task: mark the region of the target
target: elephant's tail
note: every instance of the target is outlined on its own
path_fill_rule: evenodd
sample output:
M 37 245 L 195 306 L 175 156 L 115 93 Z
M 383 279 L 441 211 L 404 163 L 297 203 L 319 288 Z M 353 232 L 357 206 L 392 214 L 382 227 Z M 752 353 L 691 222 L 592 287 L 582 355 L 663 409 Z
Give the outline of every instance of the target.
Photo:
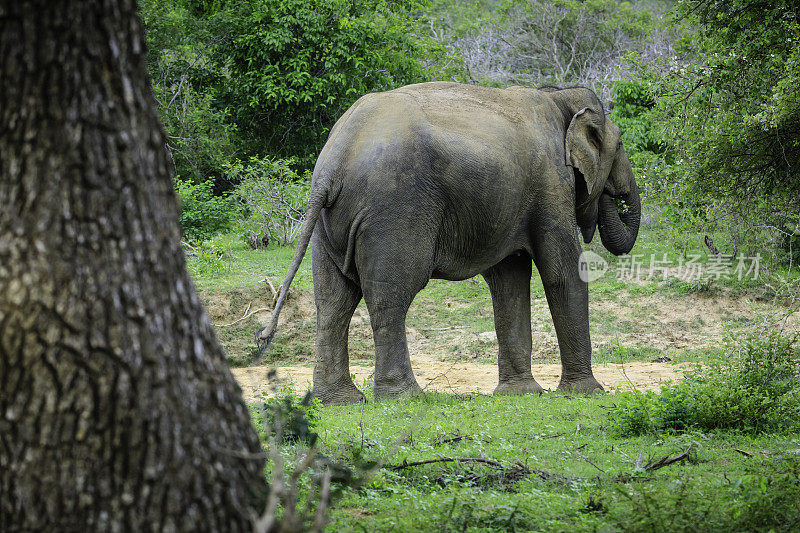
M 330 180 L 325 180 L 311 192 L 305 219 L 301 227 L 297 248 L 283 284 L 279 287 L 279 295 L 273 311 L 270 323 L 256 332 L 255 339 L 260 355 L 268 346 L 274 337 L 280 313 L 288 294 L 290 286 L 297 272 L 305 254 L 320 213 L 321 209 L 332 202 L 334 198 L 329 198 L 330 186 Z

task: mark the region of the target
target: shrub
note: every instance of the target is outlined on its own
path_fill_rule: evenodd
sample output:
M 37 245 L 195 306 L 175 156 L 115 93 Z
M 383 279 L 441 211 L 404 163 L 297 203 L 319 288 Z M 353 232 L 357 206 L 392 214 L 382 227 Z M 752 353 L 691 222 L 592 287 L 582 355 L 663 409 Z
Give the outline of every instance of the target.
M 765 332 L 751 333 L 729 342 L 730 349 L 725 357 L 689 374 L 684 381 L 663 387 L 660 395 L 653 393 L 626 392 L 619 395 L 616 408 L 611 414 L 613 432 L 622 435 L 637 435 L 649 432 L 680 431 L 690 428 L 711 429 L 736 429 L 749 432 L 768 431 L 789 431 L 800 427 L 800 377 L 798 373 L 798 360 L 797 337 L 771 330 Z
M 748 473 L 740 478 L 730 480 L 727 487 L 715 490 L 713 498 L 709 498 L 709 486 L 698 478 L 688 478 L 672 481 L 671 491 L 655 490 L 649 484 L 617 484 L 615 488 L 622 501 L 628 500 L 627 507 L 612 507 L 610 520 L 618 531 L 797 531 L 797 526 L 800 521 L 800 508 L 797 503 L 800 498 L 800 456 L 790 453 L 762 461 L 752 462 L 747 466 Z
M 193 248 L 192 253 L 193 255 L 188 262 L 189 271 L 193 276 L 210 278 L 217 277 L 225 270 L 224 252 L 217 249 L 212 245 L 203 244 Z
M 175 188 L 180 198 L 180 222 L 186 239 L 197 242 L 206 240 L 216 234 L 230 229 L 232 221 L 236 218 L 238 209 L 235 202 L 228 196 L 215 196 L 213 192 L 213 181 L 194 183 L 190 180 L 175 179 Z
M 305 215 L 310 187 L 310 176 L 308 172 L 300 175 L 293 169 L 294 159 L 274 159 L 252 157 L 247 164 L 237 162 L 228 166 L 229 175 L 240 182 L 236 188 L 235 193 L 244 208 L 245 218 L 240 222 L 239 233 L 242 238 L 253 247 L 259 247 L 267 242 L 275 242 L 281 245 L 291 244 L 297 237 Z

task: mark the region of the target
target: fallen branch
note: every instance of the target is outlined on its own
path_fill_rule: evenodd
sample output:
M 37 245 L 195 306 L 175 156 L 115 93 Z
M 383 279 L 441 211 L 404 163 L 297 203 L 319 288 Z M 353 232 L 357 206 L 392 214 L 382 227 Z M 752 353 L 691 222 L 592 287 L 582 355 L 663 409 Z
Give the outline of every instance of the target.
M 187 257 L 197 256 L 197 249 L 184 240 L 181 240 L 181 245 L 182 245 L 188 249 L 184 252 Z
M 606 471 L 598 466 L 594 463 L 587 457 L 582 454 L 578 451 L 577 450 L 573 452 L 583 459 L 589 464 L 598 470 L 603 473 L 607 473 Z
M 493 468 L 494 472 L 481 476 L 474 473 L 467 475 L 464 479 L 474 481 L 490 479 L 500 480 L 507 483 L 515 481 L 527 475 L 536 475 L 544 481 L 555 482 L 562 485 L 572 484 L 579 478 L 573 478 L 565 476 L 561 474 L 556 474 L 543 470 L 530 468 L 518 460 L 511 464 L 505 465 L 499 462 L 481 458 L 458 458 L 440 457 L 440 458 L 409 463 L 405 461 L 400 465 L 388 465 L 384 467 L 395 471 L 411 467 L 429 464 L 456 462 L 468 462 L 485 464 Z
M 690 449 L 687 450 L 678 455 L 674 456 L 666 456 L 658 461 L 649 465 L 644 468 L 648 471 L 653 471 L 670 465 L 685 459 L 688 457 Z
M 276 289 L 271 281 L 269 277 L 265 277 L 262 281 L 266 282 L 273 296 L 272 306 L 274 308 L 276 304 L 282 290 L 284 289 L 282 284 Z
M 636 461 L 635 460 L 634 468 L 637 469 L 641 468 L 642 460 L 642 452 L 643 451 L 639 450 Z
M 449 368 L 437 375 L 430 379 L 426 385 L 422 389 L 424 393 L 427 389 L 433 382 L 442 377 L 446 380 L 448 384 L 448 388 L 452 390 L 453 389 L 447 377 L 447 373 L 454 368 L 456 363 L 453 363 Z
M 752 457 L 755 455 L 754 454 L 741 449 L 735 448 L 733 450 L 747 457 Z
M 407 468 L 429 464 L 452 462 L 470 462 L 486 464 L 494 468 L 503 469 L 503 465 L 499 462 L 482 458 L 473 458 L 469 457 L 465 458 L 455 458 L 444 457 L 440 458 L 408 463 L 404 460 L 403 464 L 397 465 L 388 465 L 385 467 L 395 471 Z
M 432 444 L 434 446 L 443 444 L 454 443 L 458 442 L 462 440 L 475 440 L 473 436 L 458 434 L 453 434 L 449 437 L 445 434 L 435 440 Z
M 230 323 L 224 324 L 212 324 L 216 327 L 226 327 L 234 325 L 248 318 L 254 314 L 260 312 L 265 311 L 269 311 L 269 308 L 259 308 L 252 311 L 248 312 L 251 304 L 248 304 L 243 316 L 240 318 Z
M 278 292 L 274 286 L 269 278 L 270 277 L 265 277 L 262 281 L 267 282 L 268 286 L 270 289 L 273 296 L 277 296 Z

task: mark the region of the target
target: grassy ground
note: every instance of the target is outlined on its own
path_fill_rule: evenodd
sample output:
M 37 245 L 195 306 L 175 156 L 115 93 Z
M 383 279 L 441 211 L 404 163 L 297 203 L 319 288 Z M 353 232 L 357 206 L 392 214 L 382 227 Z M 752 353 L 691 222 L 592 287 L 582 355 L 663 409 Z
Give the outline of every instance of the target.
M 430 394 L 419 398 L 320 409 L 315 423 L 322 453 L 344 464 L 357 465 L 368 459 L 384 465 L 363 487 L 344 491 L 332 510 L 330 531 L 670 531 L 799 530 L 800 522 L 800 436 L 791 433 L 749 434 L 736 431 L 700 431 L 621 436 L 613 426 L 614 395 L 583 397 L 552 392 L 540 397 Z M 724 353 L 723 337 L 749 329 L 791 309 L 775 285 L 761 282 L 685 281 L 676 278 L 636 281 L 615 279 L 626 266 L 594 245 L 590 246 L 608 261 L 612 272 L 590 285 L 593 363 L 647 361 L 666 356 L 674 362 L 705 362 Z M 213 322 L 232 366 L 313 363 L 314 313 L 309 254 L 302 266 L 284 320 L 269 355 L 259 357 L 252 345 L 252 333 L 268 319 L 272 297 L 263 278 L 268 275 L 278 285 L 294 250 L 251 251 L 230 236 L 213 241 L 214 253 L 190 257 L 189 264 Z M 408 327 L 412 348 L 438 360 L 496 364 L 496 344 L 488 289 L 479 277 L 461 282 L 432 281 L 418 296 L 409 314 Z M 531 283 L 535 362 L 558 362 L 558 353 L 541 282 L 536 275 Z M 372 365 L 372 344 L 367 313 L 362 303 L 351 325 L 350 351 L 353 364 Z M 645 228 L 633 253 L 671 253 L 662 232 Z M 685 458 L 659 469 L 649 468 L 662 458 L 684 454 Z M 289 444 L 283 453 L 290 462 L 297 444 Z M 265 309 L 228 327 L 249 311 Z M 415 461 L 440 461 L 416 466 Z M 370 397 L 370 383 L 362 384 Z M 704 263 L 709 258 L 698 248 Z
M 366 404 L 362 415 L 358 407 L 326 408 L 318 426 L 324 453 L 350 463 L 354 456 L 378 460 L 389 466 L 443 458 L 485 458 L 502 466 L 470 462 L 435 463 L 394 470 L 384 468 L 364 488 L 346 493 L 333 512 L 332 529 L 378 531 L 452 531 L 481 530 L 556 531 L 575 530 L 688 531 L 729 530 L 738 522 L 746 529 L 759 524 L 757 504 L 769 507 L 764 500 L 784 495 L 785 487 L 770 486 L 785 457 L 795 461 L 800 447 L 799 436 L 775 435 L 748 436 L 725 432 L 619 438 L 609 429 L 608 412 L 615 405 L 611 397 L 567 397 L 553 393 L 540 397 L 497 398 L 488 396 L 459 397 L 436 395 L 420 399 Z M 659 459 L 688 451 L 688 458 L 652 472 L 646 468 Z M 776 525 L 776 521 L 767 519 L 762 523 Z

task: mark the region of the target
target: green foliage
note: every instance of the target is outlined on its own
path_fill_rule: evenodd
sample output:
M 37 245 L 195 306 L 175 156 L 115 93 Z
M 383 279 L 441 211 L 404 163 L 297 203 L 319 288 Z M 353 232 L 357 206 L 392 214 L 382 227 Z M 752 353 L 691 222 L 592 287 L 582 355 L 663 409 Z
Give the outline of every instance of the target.
M 318 400 L 312 399 L 310 392 L 301 398 L 293 390 L 293 384 L 290 380 L 274 390 L 274 397 L 255 405 L 253 416 L 255 425 L 262 440 L 266 440 L 266 436 L 277 427 L 279 427 L 283 443 L 302 443 L 309 446 L 314 446 L 319 436 L 314 430 L 315 423 L 318 422 L 321 405 Z M 271 380 L 276 378 L 271 374 Z
M 796 430 L 800 421 L 800 354 L 797 347 L 797 336 L 788 336 L 773 330 L 748 334 L 731 342 L 729 353 L 724 358 L 711 362 L 707 367 L 690 372 L 684 381 L 663 387 L 660 394 L 631 391 L 620 394 L 616 409 L 611 414 L 612 427 L 616 434 L 625 436 L 666 431 L 681 431 L 690 428 L 713 429 L 735 429 L 751 432 L 766 431 L 787 432 Z
M 747 472 L 731 480 L 732 489 L 725 499 L 708 497 L 708 488 L 694 479 L 672 480 L 670 490 L 655 490 L 650 486 L 638 484 L 619 485 L 615 487 L 618 494 L 630 504 L 625 508 L 616 508 L 609 518 L 618 531 L 787 531 L 795 531 L 800 520 L 800 509 L 797 504 L 800 499 L 800 456 L 787 454 L 766 461 L 748 465 Z
M 653 110 L 655 106 L 655 100 L 649 86 L 641 81 L 617 81 L 612 88 L 613 108 L 609 116 L 621 129 L 624 146 L 634 171 L 641 195 L 647 198 L 655 192 L 663 189 L 668 178 L 664 172 L 665 144 L 660 138 L 654 124 Z M 685 244 L 680 251 L 685 251 Z
M 237 162 L 227 167 L 227 171 L 232 178 L 239 182 L 235 189 L 235 193 L 243 205 L 246 216 L 239 222 L 239 234 L 247 243 L 259 242 L 264 237 L 283 246 L 292 243 L 297 237 L 306 211 L 310 188 L 310 173 L 299 174 L 291 167 L 296 163 L 295 159 L 274 159 L 252 157 L 247 164 Z
M 712 215 L 702 231 L 722 231 L 731 235 L 751 255 L 758 251 L 764 254 L 766 244 L 776 261 L 789 260 L 787 242 L 800 235 L 800 172 L 800 68 L 800 23 L 795 3 L 790 1 L 740 0 L 709 2 L 702 0 L 682 0 L 672 18 L 687 29 L 674 54 L 646 63 L 633 58 L 633 67 L 653 92 L 657 105 L 653 116 L 661 138 L 669 148 L 661 163 L 663 203 L 685 200 L 705 206 Z
M 652 126 L 652 120 L 648 113 L 655 105 L 655 101 L 649 88 L 643 83 L 636 81 L 617 81 L 614 86 L 612 92 L 614 107 L 609 117 L 619 126 L 623 133 L 623 140 L 628 156 L 644 151 L 658 153 L 665 151 L 663 144 L 656 134 Z
M 430 74 L 458 76 L 459 62 L 448 50 L 446 44 L 415 32 L 426 27 L 422 3 L 417 0 L 314 0 L 254 0 L 246 2 L 229 2 L 221 0 L 140 0 L 140 12 L 145 25 L 148 48 L 148 69 L 177 174 L 197 182 L 215 178 L 215 193 L 232 187 L 221 171 L 226 164 L 253 156 L 296 157 L 303 168 L 310 168 L 333 122 L 362 94 L 429 79 Z
M 346 463 L 359 454 L 381 460 L 384 466 L 370 482 L 356 491 L 348 491 L 332 514 L 332 530 L 351 530 L 355 519 L 368 531 L 687 531 L 790 531 L 797 527 L 800 510 L 795 503 L 800 485 L 797 435 L 745 435 L 736 431 L 635 437 L 615 437 L 607 432 L 604 412 L 617 396 L 565 396 L 561 394 L 513 397 L 431 394 L 424 397 L 344 407 L 324 407 L 317 425 L 322 447 L 329 455 Z M 689 458 L 659 470 L 647 471 L 646 467 L 664 457 L 677 455 L 689 449 Z M 409 466 L 413 463 L 444 458 L 481 458 L 496 462 L 492 465 L 458 461 Z M 744 457 L 733 448 L 752 451 L 756 457 Z M 389 465 L 410 465 L 394 471 Z
M 228 196 L 215 196 L 213 190 L 213 182 L 209 181 L 198 183 L 194 183 L 190 180 L 175 179 L 175 185 L 176 191 L 180 198 L 180 222 L 187 240 L 195 242 L 203 241 L 218 233 L 228 230 L 238 214 L 238 209 L 234 201 Z
M 414 19 L 421 6 L 416 0 L 314 0 L 255 0 L 241 5 L 229 13 L 232 37 L 220 52 L 227 54 L 230 78 L 226 86 L 228 100 L 240 133 L 250 153 L 271 154 L 283 157 L 296 156 L 303 167 L 310 167 L 335 120 L 361 95 L 429 79 L 422 65 L 423 39 L 414 35 Z
M 746 530 L 762 530 L 766 529 L 782 531 L 793 531 L 800 523 L 800 509 L 797 504 L 800 500 L 800 455 L 789 453 L 765 462 L 764 466 L 751 465 L 746 475 L 736 481 L 737 497 L 730 514 L 736 527 L 729 529 Z
M 178 0 L 139 0 L 140 12 L 145 25 L 148 49 L 147 63 L 153 92 L 167 136 L 167 145 L 177 175 L 195 182 L 201 182 L 218 176 L 223 163 L 235 152 L 234 143 L 235 126 L 230 122 L 228 109 L 220 102 L 220 87 L 224 80 L 224 66 L 213 56 L 207 43 L 214 40 L 217 29 L 212 23 L 196 16 L 193 2 Z M 224 189 L 224 183 L 214 183 L 217 191 Z

